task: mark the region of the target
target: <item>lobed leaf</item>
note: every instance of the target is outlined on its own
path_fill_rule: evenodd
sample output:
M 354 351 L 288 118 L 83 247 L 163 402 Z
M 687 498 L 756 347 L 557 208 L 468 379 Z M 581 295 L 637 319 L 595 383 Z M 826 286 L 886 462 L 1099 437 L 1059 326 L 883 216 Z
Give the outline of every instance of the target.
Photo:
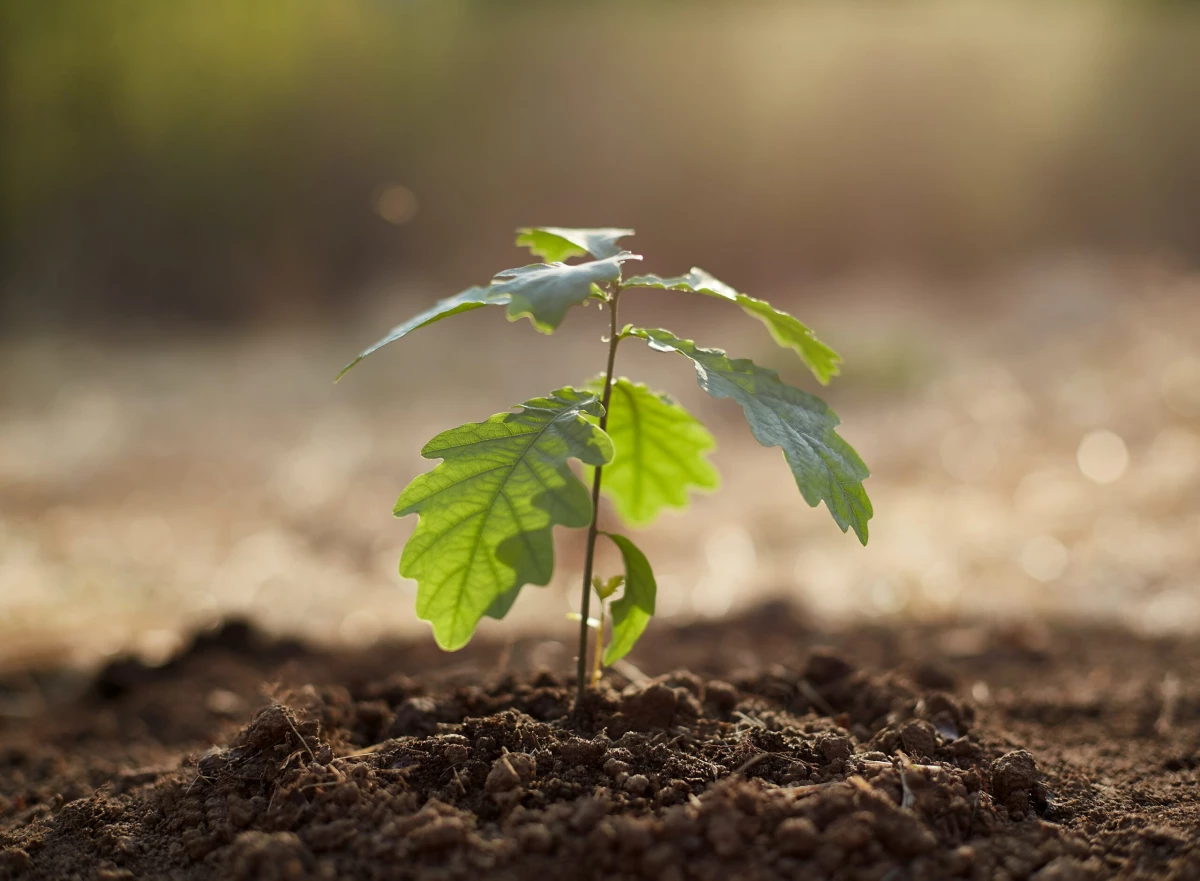
M 768 302 L 740 293 L 698 267 L 694 267 L 687 275 L 665 278 L 652 274 L 636 276 L 623 283 L 627 287 L 637 286 L 694 292 L 726 300 L 740 306 L 745 313 L 759 320 L 766 326 L 776 343 L 797 353 L 822 384 L 827 384 L 831 377 L 838 374 L 841 359 L 837 352 L 818 339 L 810 328 L 788 313 L 778 309 Z
M 776 372 L 758 366 L 748 359 L 730 360 L 722 350 L 699 347 L 692 341 L 679 339 L 664 329 L 630 329 L 625 333 L 643 338 L 654 350 L 680 353 L 694 362 L 700 387 L 715 398 L 733 398 L 742 408 L 754 436 L 763 446 L 781 446 L 800 492 L 811 507 L 823 501 L 842 531 L 852 527 L 864 546 L 868 539 L 868 522 L 874 511 L 862 483 L 870 473 L 856 451 L 834 431 L 840 421 L 822 400 L 781 382 Z
M 550 263 L 561 262 L 572 257 L 588 254 L 597 259 L 604 259 L 619 255 L 623 250 L 617 243 L 620 239 L 635 234 L 632 229 L 606 228 L 583 228 L 534 227 L 519 229 L 515 245 L 528 247 L 532 254 Z
M 611 500 L 617 513 L 625 523 L 638 526 L 650 524 L 665 507 L 685 508 L 689 501 L 689 487 L 713 491 L 719 486 L 719 475 L 707 457 L 717 444 L 706 428 L 680 405 L 640 384 L 621 377 L 613 383 L 605 429 L 614 442 L 614 460 L 603 468 L 602 490 Z M 603 391 L 603 378 L 591 382 L 588 386 L 599 394 Z
M 444 460 L 432 470 L 415 478 L 396 501 L 395 516 L 416 513 L 421 517 L 401 556 L 400 574 L 418 581 L 417 616 L 431 623 L 439 646 L 450 651 L 466 645 L 482 615 L 505 613 L 523 584 L 548 584 L 554 565 L 552 526 L 582 527 L 591 523 L 590 493 L 566 463 L 570 457 L 597 467 L 612 460 L 612 440 L 586 417 L 602 413 L 596 394 L 565 387 L 547 397 L 528 400 L 515 412 L 496 414 L 484 422 L 467 424 L 438 434 L 421 450 L 424 457 Z
M 472 287 L 453 296 L 438 301 L 435 305 L 391 329 L 384 337 L 365 349 L 351 362 L 344 367 L 337 376 L 337 381 L 362 360 L 382 347 L 400 339 L 412 331 L 457 314 L 490 305 L 507 305 L 511 298 L 507 293 L 498 292 L 489 287 Z
M 640 260 L 640 256 L 618 250 L 602 259 L 569 266 L 561 263 L 537 264 L 506 270 L 496 275 L 488 286 L 470 288 L 450 297 L 440 300 L 428 309 L 392 328 L 384 337 L 365 349 L 339 372 L 337 381 L 370 354 L 420 328 L 457 314 L 490 305 L 508 306 L 508 316 L 511 321 L 527 316 L 539 331 L 550 334 L 561 323 L 569 309 L 586 301 L 596 285 L 619 280 L 623 261 Z M 586 233 L 592 236 L 580 238 L 602 253 L 609 249 L 603 247 L 604 236 L 609 235 L 612 242 L 630 230 L 556 230 L 563 233 Z
M 619 280 L 621 276 L 621 264 L 628 260 L 641 260 L 640 256 L 625 251 L 615 256 L 579 264 L 548 263 L 534 264 L 502 271 L 495 276 L 489 289 L 491 293 L 509 296 L 508 317 L 512 320 L 527 316 L 539 332 L 551 333 L 558 327 L 571 307 L 582 304 L 590 297 L 595 286 Z
M 625 567 L 625 588 L 622 597 L 611 604 L 612 624 L 612 639 L 605 649 L 602 660 L 606 666 L 610 666 L 628 654 L 644 631 L 655 611 L 657 585 L 648 560 L 630 539 L 618 534 L 604 533 L 616 544 L 622 555 Z

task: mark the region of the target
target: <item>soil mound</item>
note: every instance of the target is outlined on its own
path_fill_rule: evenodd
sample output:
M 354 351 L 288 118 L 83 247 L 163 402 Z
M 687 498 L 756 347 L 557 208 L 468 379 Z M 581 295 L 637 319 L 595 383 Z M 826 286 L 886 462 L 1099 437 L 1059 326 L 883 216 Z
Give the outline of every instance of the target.
M 273 643 L 242 628 L 202 639 L 183 657 L 157 670 L 122 661 L 59 705 L 0 727 L 0 879 L 362 879 L 553 878 L 557 879 L 1002 878 L 1053 881 L 1108 877 L 1200 878 L 1196 773 L 1200 742 L 1200 695 L 1180 677 L 1196 672 L 1200 651 L 1186 644 L 1153 643 L 1116 633 L 1007 634 L 985 629 L 851 632 L 823 642 L 784 620 L 764 627 L 761 617 L 665 633 L 656 649 L 663 666 L 707 652 L 707 662 L 645 678 L 610 677 L 575 715 L 571 684 L 548 672 L 525 669 L 513 647 L 474 646 L 466 668 L 416 646 L 395 646 L 359 656 Z M 1097 681 L 1106 660 L 1119 680 Z

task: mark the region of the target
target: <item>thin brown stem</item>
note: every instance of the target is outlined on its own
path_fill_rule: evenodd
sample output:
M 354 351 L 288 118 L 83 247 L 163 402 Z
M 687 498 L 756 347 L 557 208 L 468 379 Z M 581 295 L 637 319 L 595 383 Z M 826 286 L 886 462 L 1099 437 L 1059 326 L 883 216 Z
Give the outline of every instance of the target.
M 581 711 L 588 680 L 588 669 L 587 660 L 589 636 L 588 622 L 596 540 L 598 536 L 598 519 L 602 472 L 602 467 L 595 467 L 591 494 L 592 504 L 592 518 L 588 530 L 582 586 L 579 649 L 577 664 L 577 686 L 576 711 Z M 616 353 L 620 338 L 617 316 L 618 299 L 622 290 L 619 285 L 614 290 L 609 304 L 610 316 L 610 328 L 607 364 L 601 402 L 603 410 L 598 426 L 603 432 L 607 427 Z

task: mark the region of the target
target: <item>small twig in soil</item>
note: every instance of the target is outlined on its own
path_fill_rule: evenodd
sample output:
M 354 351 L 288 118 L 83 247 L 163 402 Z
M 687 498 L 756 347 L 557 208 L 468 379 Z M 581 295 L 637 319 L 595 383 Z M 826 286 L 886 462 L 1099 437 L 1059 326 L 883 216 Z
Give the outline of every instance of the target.
M 796 786 L 782 787 L 790 795 L 799 798 L 837 785 L 843 781 L 825 781 L 827 782 L 812 784 L 805 784 Z
M 285 710 L 284 717 L 289 727 L 296 736 L 304 750 L 307 752 L 312 762 L 316 763 L 317 761 L 315 754 L 308 745 L 306 741 L 292 721 Z
M 768 728 L 764 722 L 741 711 L 736 711 L 733 715 L 738 718 L 743 722 L 762 729 Z
M 208 783 L 212 783 L 215 778 L 210 777 L 202 773 L 198 773 L 196 777 L 191 782 L 185 791 L 185 796 L 189 795 L 192 789 L 196 783 L 203 779 Z
M 748 770 L 760 762 L 766 759 L 771 758 L 777 759 L 789 764 L 805 764 L 803 761 L 789 758 L 779 753 L 771 752 L 761 752 L 730 772 L 727 780 L 744 775 L 744 772 Z
M 342 781 L 332 780 L 330 781 L 321 781 L 308 784 L 298 787 L 293 791 L 298 792 L 302 792 L 323 787 L 336 785 Z
M 334 761 L 364 757 L 375 753 L 379 751 L 389 744 L 385 742 L 381 742 L 367 747 L 352 753 L 341 756 L 335 757 Z
M 857 763 L 862 767 L 892 769 L 897 769 L 897 763 L 891 762 L 871 760 L 864 760 Z M 922 770 L 932 772 L 941 771 L 945 769 L 939 765 L 919 764 L 910 762 L 908 768 L 916 770 Z

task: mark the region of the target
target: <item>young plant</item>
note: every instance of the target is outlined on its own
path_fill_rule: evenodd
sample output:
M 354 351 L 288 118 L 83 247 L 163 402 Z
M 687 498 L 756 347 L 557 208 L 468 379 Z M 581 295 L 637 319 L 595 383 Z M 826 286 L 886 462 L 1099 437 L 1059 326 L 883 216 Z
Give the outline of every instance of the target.
M 468 288 L 399 325 L 344 368 L 338 378 L 379 348 L 446 317 L 489 306 L 504 307 L 510 322 L 525 317 L 542 333 L 553 333 L 572 307 L 595 301 L 608 312 L 607 361 L 603 375 L 580 388 L 566 387 L 526 401 L 513 410 L 442 432 L 425 445 L 421 456 L 442 462 L 413 480 L 399 497 L 394 515 L 418 514 L 419 522 L 402 553 L 399 573 L 418 582 L 417 614 L 431 623 L 438 645 L 449 651 L 466 645 L 483 616 L 503 618 L 525 584 L 547 585 L 554 567 L 553 526 L 588 528 L 582 583 L 577 684 L 580 698 L 589 680 L 587 662 L 589 625 L 597 625 L 595 664 L 612 665 L 631 650 L 655 612 L 656 582 L 647 558 L 627 536 L 598 529 L 599 500 L 605 492 L 620 519 L 633 526 L 647 526 L 666 507 L 685 508 L 691 490 L 715 490 L 719 477 L 707 457 L 716 444 L 703 425 L 670 398 L 615 374 L 616 353 L 623 340 L 640 339 L 655 351 L 678 354 L 693 362 L 700 387 L 714 398 L 730 398 L 740 406 L 755 438 L 764 446 L 779 446 L 804 500 L 812 507 L 823 501 L 843 532 L 851 528 L 865 546 L 873 508 L 862 484 L 870 473 L 856 451 L 834 431 L 840 420 L 819 398 L 782 382 L 776 372 L 680 338 L 669 331 L 618 325 L 618 306 L 632 289 L 662 289 L 714 297 L 735 305 L 764 324 L 777 344 L 794 351 L 823 385 L 839 372 L 840 357 L 791 314 L 737 291 L 697 267 L 681 276 L 623 275 L 624 264 L 643 259 L 617 245 L 633 230 L 541 227 L 520 230 L 516 242 L 547 262 L 501 271 L 485 286 Z M 623 558 L 625 575 L 606 580 L 593 577 L 595 547 L 600 534 L 612 541 Z M 573 457 L 590 471 L 591 493 L 568 465 Z M 611 599 L 611 640 L 603 647 L 603 609 Z M 588 617 L 592 589 L 600 596 L 601 620 Z

